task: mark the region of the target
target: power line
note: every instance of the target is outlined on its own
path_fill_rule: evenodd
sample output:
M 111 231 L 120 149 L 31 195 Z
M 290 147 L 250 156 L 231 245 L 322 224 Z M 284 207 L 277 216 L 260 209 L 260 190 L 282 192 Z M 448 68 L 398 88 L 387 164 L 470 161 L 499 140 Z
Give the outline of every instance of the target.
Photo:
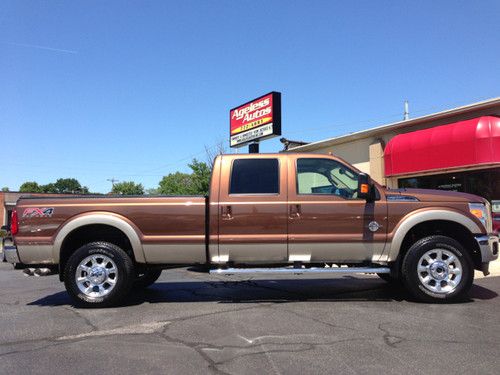
M 135 176 L 140 176 L 144 174 L 145 173 L 154 172 L 160 170 L 164 168 L 173 166 L 177 165 L 182 162 L 195 158 L 197 156 L 215 148 L 219 146 L 221 143 L 224 144 L 228 143 L 228 140 L 222 140 L 211 146 L 206 148 L 203 150 L 185 157 L 174 162 L 173 162 L 151 169 L 140 171 L 135 174 Z
M 390 115 L 383 118 L 371 119 L 359 120 L 352 122 L 337 125 L 333 124 L 314 128 L 310 128 L 289 132 L 286 134 L 303 134 L 322 130 L 326 130 L 330 129 L 334 130 L 338 129 L 349 128 L 355 125 L 358 125 L 370 123 L 377 123 L 381 122 L 385 124 L 391 121 L 397 122 L 396 121 L 400 120 L 401 113 Z M 430 114 L 429 111 L 446 111 L 448 107 L 456 107 L 461 106 L 465 103 L 473 102 L 474 103 L 482 101 L 487 99 L 473 99 L 475 100 L 461 101 L 449 102 L 448 104 L 440 105 L 436 105 L 425 107 L 413 112 L 414 116 L 417 115 L 425 115 Z

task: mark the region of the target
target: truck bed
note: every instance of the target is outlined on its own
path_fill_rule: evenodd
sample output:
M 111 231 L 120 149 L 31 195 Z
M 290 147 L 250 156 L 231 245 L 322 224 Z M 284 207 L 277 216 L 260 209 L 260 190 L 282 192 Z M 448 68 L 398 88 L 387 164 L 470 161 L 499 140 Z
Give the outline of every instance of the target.
M 80 223 L 85 221 L 85 216 L 93 216 L 88 225 L 106 225 L 107 221 L 119 218 L 123 222 L 128 223 L 137 236 L 146 263 L 204 263 L 206 259 L 205 247 L 206 197 L 200 196 L 161 196 L 155 197 L 131 196 L 77 196 L 79 197 L 47 198 L 22 198 L 18 201 L 17 208 L 19 220 L 19 233 L 16 237 L 16 243 L 19 249 L 21 260 L 31 263 L 51 263 L 55 260 L 51 248 L 57 245 L 58 237 L 67 230 L 66 226 L 78 219 Z M 30 259 L 23 259 L 23 254 L 29 253 L 22 250 L 30 248 Z M 96 213 L 101 220 L 96 221 Z

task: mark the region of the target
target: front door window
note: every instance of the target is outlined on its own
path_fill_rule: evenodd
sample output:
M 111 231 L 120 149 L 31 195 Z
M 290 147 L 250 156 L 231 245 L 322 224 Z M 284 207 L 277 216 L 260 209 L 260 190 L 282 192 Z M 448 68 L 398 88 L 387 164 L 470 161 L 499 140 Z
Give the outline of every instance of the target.
M 347 199 L 357 199 L 358 174 L 336 161 L 331 159 L 309 158 L 297 159 L 297 192 L 301 195 L 335 195 Z

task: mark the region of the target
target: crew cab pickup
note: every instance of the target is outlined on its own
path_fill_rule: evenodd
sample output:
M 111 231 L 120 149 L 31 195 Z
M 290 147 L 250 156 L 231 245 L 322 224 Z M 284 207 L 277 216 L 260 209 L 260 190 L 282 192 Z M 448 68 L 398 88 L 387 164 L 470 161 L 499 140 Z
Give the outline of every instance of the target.
M 120 303 L 134 287 L 153 284 L 163 269 L 201 264 L 208 272 L 227 275 L 261 273 L 295 275 L 313 273 L 375 273 L 388 282 L 404 284 L 415 298 L 426 301 L 458 300 L 464 298 L 472 283 L 475 269 L 488 274 L 488 263 L 498 258 L 498 237 L 492 234 L 491 206 L 484 198 L 467 194 L 434 190 L 386 189 L 341 159 L 330 155 L 281 153 L 269 154 L 221 155 L 214 162 L 209 196 L 168 196 L 150 197 L 102 196 L 59 198 L 20 198 L 12 217 L 13 243 L 5 247 L 8 261 L 29 269 L 28 274 L 44 275 L 51 271 L 58 273 L 69 294 L 81 305 L 100 306 Z

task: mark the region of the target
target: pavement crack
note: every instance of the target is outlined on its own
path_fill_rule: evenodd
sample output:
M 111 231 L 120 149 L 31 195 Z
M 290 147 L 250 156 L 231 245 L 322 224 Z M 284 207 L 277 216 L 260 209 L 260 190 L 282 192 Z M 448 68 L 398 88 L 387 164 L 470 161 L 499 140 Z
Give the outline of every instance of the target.
M 77 342 L 96 337 L 106 337 L 124 335 L 141 335 L 154 334 L 163 329 L 167 325 L 171 323 L 167 321 L 157 322 L 133 325 L 118 327 L 114 329 L 106 330 L 99 330 L 97 329 L 90 332 L 83 333 L 72 335 L 46 337 L 38 339 L 30 339 L 10 342 L 0 343 L 0 347 L 10 347 L 28 344 L 36 344 L 49 342 L 52 344 L 25 350 L 12 351 L 8 352 L 0 353 L 0 357 L 10 354 L 15 354 L 21 352 L 27 352 L 44 349 L 53 345 L 61 345 L 58 343 L 67 342 Z
M 31 340 L 23 342 L 24 343 L 29 343 L 31 344 L 41 342 L 47 342 L 47 344 L 39 347 L 33 348 L 22 349 L 16 350 L 12 350 L 8 352 L 1 353 L 0 356 L 1 357 L 18 354 L 25 353 L 30 353 L 46 349 L 51 347 L 55 347 L 64 344 L 61 342 L 62 343 L 53 342 L 52 339 L 41 339 L 39 340 Z M 19 344 L 23 344 L 20 342 L 16 342 L 18 343 L 14 343 L 14 345 Z M 12 343 L 9 345 L 13 345 Z M 4 346 L 4 344 L 1 345 Z
M 279 306 L 281 307 L 275 306 L 270 306 L 276 310 L 280 310 L 285 311 L 296 316 L 300 318 L 307 319 L 311 321 L 325 325 L 332 328 L 338 329 L 342 329 L 354 331 L 358 331 L 358 330 L 352 327 L 348 327 L 335 324 L 324 321 L 320 319 L 314 318 L 308 315 L 304 314 L 296 313 L 298 312 Z
M 222 349 L 235 348 L 246 350 L 252 349 L 257 347 L 261 347 L 265 350 L 256 351 L 242 354 L 241 353 L 223 360 L 215 362 L 217 366 L 222 366 L 241 358 L 261 355 L 265 355 L 267 356 L 272 353 L 302 353 L 314 350 L 319 347 L 327 347 L 348 342 L 361 341 L 366 341 L 366 338 L 350 338 L 346 339 L 341 339 L 322 342 L 285 342 L 287 343 L 270 341 L 268 342 L 259 342 L 242 347 L 240 346 L 223 346 Z M 278 347 L 273 349 L 266 349 L 270 346 Z M 204 349 L 210 349 L 209 347 Z
M 215 344 L 201 341 L 191 341 L 171 336 L 167 333 L 173 327 L 170 325 L 165 327 L 158 335 L 169 343 L 185 346 L 193 350 L 197 353 L 207 362 L 209 370 L 215 373 L 228 374 L 219 368 L 239 358 L 261 355 L 265 355 L 270 361 L 269 354 L 274 353 L 299 353 L 314 350 L 318 347 L 335 345 L 347 342 L 371 340 L 368 338 L 360 337 L 352 338 L 345 338 L 334 340 L 328 340 L 324 342 L 305 342 L 301 341 L 283 342 L 279 340 L 299 337 L 303 338 L 308 337 L 318 338 L 318 336 L 313 334 L 283 335 L 268 335 L 255 337 L 251 339 L 239 336 L 246 344 L 240 345 Z M 220 352 L 225 350 L 236 350 L 238 354 L 222 360 L 217 361 L 211 358 L 207 352 Z M 241 354 L 241 351 L 250 351 L 257 348 L 264 349 Z M 269 345 L 274 348 L 268 349 Z
M 378 329 L 383 332 L 383 337 L 384 343 L 392 348 L 396 348 L 398 344 L 406 340 L 405 338 L 398 336 L 392 335 L 388 329 L 384 328 L 383 329 L 383 325 L 388 323 L 381 323 L 378 325 Z
M 225 310 L 199 314 L 189 316 L 170 319 L 170 322 L 174 323 L 187 321 L 190 320 L 198 318 L 216 315 L 230 313 L 235 312 L 239 312 L 247 310 L 257 309 L 261 308 L 268 307 L 272 304 L 270 303 L 260 303 L 258 304 L 253 304 L 250 306 L 243 307 L 239 308 L 229 309 Z
M 94 324 L 86 317 L 81 312 L 70 307 L 64 306 L 63 305 L 63 309 L 69 312 L 78 318 L 84 321 L 85 324 L 91 328 L 96 331 L 100 329 Z
M 129 335 L 144 334 L 148 334 L 155 333 L 160 330 L 171 322 L 166 321 L 164 322 L 156 322 L 134 325 L 125 326 L 107 330 L 98 330 L 87 333 L 58 337 L 57 340 L 76 340 L 84 338 L 104 336 Z
M 165 327 L 162 332 L 159 333 L 160 337 L 169 343 L 181 345 L 191 349 L 195 352 L 207 363 L 209 371 L 216 374 L 226 375 L 230 375 L 230 374 L 220 369 L 217 364 L 208 354 L 203 351 L 203 349 L 206 345 L 196 342 L 191 342 L 184 340 L 178 339 L 167 335 L 166 331 L 168 327 Z

